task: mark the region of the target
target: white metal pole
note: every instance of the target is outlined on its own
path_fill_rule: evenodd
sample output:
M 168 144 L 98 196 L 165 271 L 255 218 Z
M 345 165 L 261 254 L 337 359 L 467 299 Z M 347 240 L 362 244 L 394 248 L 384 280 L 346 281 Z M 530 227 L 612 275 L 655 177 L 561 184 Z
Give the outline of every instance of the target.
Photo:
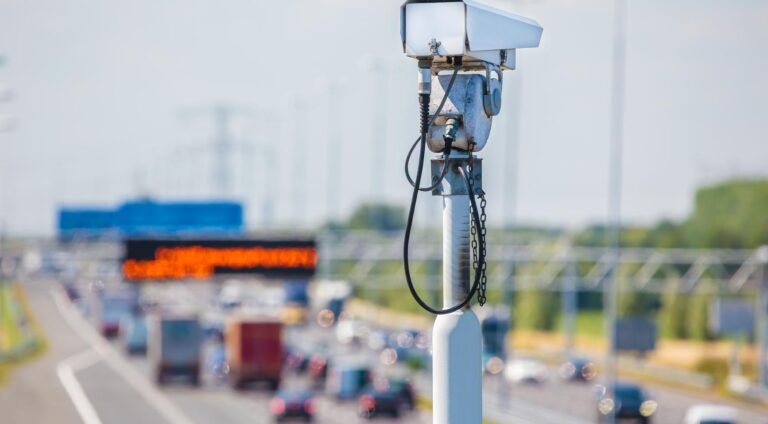
M 575 321 L 577 310 L 577 282 L 576 265 L 571 254 L 569 253 L 565 270 L 565 275 L 562 281 L 562 291 L 561 296 L 562 304 L 562 308 L 564 316 L 564 323 L 563 328 L 565 341 L 564 352 L 564 360 L 568 360 L 573 354 L 575 334 Z
M 334 222 L 339 219 L 338 212 L 340 208 L 340 194 L 343 192 L 340 186 L 342 182 L 341 175 L 341 156 L 342 152 L 341 131 L 341 88 L 336 81 L 330 81 L 328 88 L 328 122 L 326 154 L 326 215 L 327 221 Z
M 467 308 L 450 314 L 437 316 L 433 331 L 433 424 L 480 424 L 482 420 L 482 380 L 481 333 L 479 320 L 471 309 Z M 470 205 L 466 195 L 444 195 L 443 200 L 443 299 L 444 307 L 450 307 L 464 300 L 469 290 L 469 235 Z
M 762 246 L 758 251 L 759 268 L 757 285 L 758 289 L 756 298 L 757 330 L 758 352 L 758 379 L 760 387 L 764 390 L 768 388 L 768 367 L 766 363 L 768 354 L 768 316 L 766 315 L 768 312 L 768 246 Z
M 621 212 L 622 164 L 624 129 L 626 42 L 627 0 L 614 0 L 614 32 L 611 107 L 610 138 L 610 152 L 609 201 L 611 234 L 609 243 L 611 272 L 604 288 L 604 304 L 607 348 L 606 353 L 606 384 L 609 397 L 615 398 L 615 386 L 618 374 L 615 342 L 617 337 L 616 331 L 617 327 L 619 287 L 619 267 L 621 259 Z M 612 412 L 608 417 L 610 423 L 615 423 L 615 416 Z
M 304 130 L 305 126 L 309 125 L 306 105 L 299 97 L 295 104 L 295 114 L 298 125 L 294 125 L 294 143 L 293 150 L 294 164 L 292 172 L 293 182 L 293 192 L 294 198 L 293 203 L 295 218 L 295 223 L 298 228 L 304 228 L 306 224 L 306 187 L 308 184 L 306 177 L 306 149 L 309 147 Z

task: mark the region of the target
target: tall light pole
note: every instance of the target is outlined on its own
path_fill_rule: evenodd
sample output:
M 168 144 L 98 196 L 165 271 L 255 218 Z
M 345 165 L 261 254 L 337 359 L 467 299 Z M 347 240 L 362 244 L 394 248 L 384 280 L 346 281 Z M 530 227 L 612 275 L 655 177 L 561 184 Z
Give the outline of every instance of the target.
M 306 224 L 306 197 L 307 193 L 306 188 L 307 181 L 306 164 L 306 153 L 307 145 L 306 134 L 304 129 L 308 122 L 307 105 L 302 99 L 297 98 L 294 104 L 294 113 L 298 124 L 294 126 L 294 143 L 293 147 L 294 165 L 292 175 L 293 192 L 294 200 L 293 205 L 296 223 L 297 226 L 302 227 Z
M 257 184 L 261 189 L 260 210 L 261 227 L 266 230 L 272 228 L 274 223 L 276 196 L 273 194 L 279 191 L 279 166 L 280 162 L 278 152 L 272 140 L 281 139 L 280 134 L 281 122 L 278 118 L 274 117 L 267 111 L 260 111 L 258 116 L 263 117 L 265 122 L 270 122 L 276 130 L 274 134 L 264 135 L 263 127 L 258 127 L 257 134 L 246 134 L 243 138 L 250 140 L 257 140 L 257 143 L 244 142 L 234 143 L 233 147 L 251 160 L 254 156 L 263 162 L 257 168 L 261 179 Z M 245 168 L 254 169 L 250 165 Z
M 0 207 L 0 283 L 4 282 L 4 271 L 3 262 L 5 248 L 6 230 L 6 210 Z M 9 132 L 13 130 L 15 126 L 15 121 L 13 115 L 0 115 L 0 134 Z M 7 102 L 11 101 L 13 97 L 11 87 L 0 84 L 0 102 Z M 2 171 L 5 167 L 0 165 L 0 205 L 5 204 L 4 199 L 7 192 L 6 187 L 3 185 L 4 181 Z M 0 151 L 4 152 L 3 156 L 7 161 L 8 155 L 7 153 L 8 147 L 0 144 Z M 0 54 L 0 69 L 5 65 L 5 57 Z M 0 139 L 0 143 L 4 140 Z
M 759 268 L 758 273 L 756 303 L 757 324 L 756 328 L 757 332 L 758 352 L 758 378 L 759 384 L 762 390 L 768 389 L 768 365 L 766 362 L 768 359 L 768 318 L 765 314 L 768 314 L 768 246 L 761 246 L 756 252 Z
M 328 121 L 326 157 L 326 198 L 327 206 L 326 211 L 329 221 L 333 222 L 340 217 L 338 215 L 341 187 L 341 175 L 340 177 L 341 168 L 340 157 L 342 153 L 341 132 L 341 118 L 342 114 L 340 109 L 342 92 L 340 87 L 337 82 L 331 81 L 328 86 L 328 113 L 327 117 Z
M 514 229 L 516 217 L 519 156 L 519 147 L 521 115 L 520 111 L 522 95 L 522 73 L 515 73 L 506 79 L 507 92 L 510 92 L 511 103 L 507 106 L 509 110 L 506 132 L 506 137 L 503 143 L 504 147 L 504 159 L 508 165 L 502 168 L 503 175 L 502 208 L 503 226 L 510 231 Z M 511 270 L 507 279 L 503 281 L 502 304 L 507 306 L 510 310 L 510 318 L 512 318 L 512 304 L 514 300 L 514 263 L 510 263 Z
M 611 271 L 604 290 L 605 328 L 607 345 L 606 358 L 606 388 L 611 399 L 615 399 L 615 385 L 617 377 L 617 365 L 616 350 L 619 285 L 619 269 L 621 250 L 621 226 L 622 172 L 624 132 L 625 85 L 626 73 L 626 44 L 627 0 L 614 0 L 613 56 L 611 94 L 610 141 L 609 198 L 610 232 L 609 249 L 610 267 Z M 613 411 L 609 416 L 612 422 L 615 420 Z
M 386 194 L 385 190 L 386 186 L 382 181 L 387 159 L 387 145 L 386 138 L 387 130 L 388 92 L 388 81 L 387 62 L 383 59 L 379 57 L 372 57 L 366 65 L 373 75 L 374 97 L 374 113 L 372 117 L 372 141 L 373 143 L 371 153 L 371 193 L 382 193 Z

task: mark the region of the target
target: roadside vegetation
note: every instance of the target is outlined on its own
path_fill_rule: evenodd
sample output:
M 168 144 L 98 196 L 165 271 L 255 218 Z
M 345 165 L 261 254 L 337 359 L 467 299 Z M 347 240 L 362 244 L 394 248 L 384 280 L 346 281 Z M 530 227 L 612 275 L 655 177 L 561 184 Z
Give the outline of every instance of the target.
M 3 283 L 0 287 L 0 384 L 7 380 L 12 368 L 17 365 L 43 354 L 47 349 L 47 344 L 38 324 L 35 320 L 22 287 L 17 284 Z
M 728 181 L 701 188 L 696 192 L 692 211 L 688 217 L 679 221 L 663 220 L 651 226 L 625 226 L 620 233 L 623 247 L 649 248 L 754 249 L 768 244 L 768 180 L 739 180 Z M 712 289 L 689 293 L 679 289 L 684 268 L 668 279 L 668 289 L 661 293 L 649 293 L 626 290 L 620 293 L 619 312 L 621 316 L 642 316 L 657 322 L 661 344 L 667 342 L 667 350 L 680 352 L 681 356 L 689 355 L 687 368 L 710 375 L 718 383 L 722 383 L 727 375 L 729 350 L 733 340 L 721 339 L 709 331 L 709 306 L 713 298 Z M 557 291 L 523 290 L 515 292 L 513 303 L 513 326 L 517 331 L 556 335 L 561 333 L 563 324 L 561 294 Z M 337 230 L 358 229 L 393 232 L 403 229 L 405 211 L 396 207 L 380 205 L 368 205 L 359 209 L 346 224 L 336 225 Z M 583 291 L 578 293 L 577 335 L 601 344 L 604 330 L 602 315 L 602 292 Z M 355 296 L 385 307 L 416 314 L 424 315 L 407 290 L 383 289 L 369 282 L 366 288 L 360 288 Z M 591 247 L 605 246 L 610 234 L 606 226 L 594 225 L 570 234 L 576 245 Z M 422 265 L 412 270 L 423 297 L 439 305 L 438 292 L 429 289 L 428 277 L 441 269 Z M 391 285 L 392 276 L 402 272 L 402 263 L 393 261 L 378 264 L 369 274 L 373 280 Z M 514 229 L 518 234 L 539 235 L 552 240 L 566 232 L 560 229 L 528 229 Z M 502 297 L 498 282 L 489 281 L 489 303 L 498 303 Z M 342 276 L 351 271 L 354 264 L 338 263 L 335 271 Z M 519 276 L 538 271 L 521 267 L 515 271 Z M 748 375 L 755 372 L 746 360 L 741 369 Z M 752 348 L 747 338 L 744 353 L 748 359 Z M 634 270 L 622 269 L 620 275 Z M 693 356 L 691 352 L 704 352 Z M 490 228 L 489 234 L 497 232 Z

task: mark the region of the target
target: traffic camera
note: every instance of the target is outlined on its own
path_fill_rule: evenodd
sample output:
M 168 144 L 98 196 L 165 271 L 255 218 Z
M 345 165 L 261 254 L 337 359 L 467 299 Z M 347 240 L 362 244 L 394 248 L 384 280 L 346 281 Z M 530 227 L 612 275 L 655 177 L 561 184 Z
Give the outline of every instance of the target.
M 463 150 L 480 151 L 485 145 L 490 133 L 491 119 L 500 112 L 503 75 L 502 70 L 516 68 L 516 49 L 538 47 L 543 29 L 535 21 L 512 13 L 505 2 L 485 0 L 409 0 L 401 8 L 401 37 L 405 54 L 419 61 L 419 95 L 431 95 L 432 85 L 436 85 L 435 98 L 430 104 L 430 115 L 434 118 L 427 137 L 428 147 L 434 152 L 444 152 L 447 136 L 452 147 Z M 451 90 L 447 89 L 452 78 L 436 75 L 442 70 L 452 70 L 463 73 L 456 76 Z M 442 97 L 446 98 L 444 106 L 439 108 Z

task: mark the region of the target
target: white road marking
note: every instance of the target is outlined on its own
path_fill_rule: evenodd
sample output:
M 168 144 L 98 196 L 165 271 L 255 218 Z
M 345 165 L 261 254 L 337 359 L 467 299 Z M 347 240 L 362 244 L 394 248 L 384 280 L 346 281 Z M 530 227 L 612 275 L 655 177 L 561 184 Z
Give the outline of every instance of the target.
M 69 396 L 84 424 L 101 424 L 101 421 L 93 406 L 75 376 L 75 373 L 92 365 L 101 360 L 101 356 L 92 349 L 89 348 L 60 362 L 57 367 L 57 375 L 61 383 Z
M 69 326 L 105 360 L 108 365 L 128 383 L 171 424 L 192 424 L 191 420 L 184 415 L 182 411 L 136 370 L 125 361 L 88 323 L 67 301 L 64 294 L 57 290 L 51 290 L 51 294 L 57 307 Z

